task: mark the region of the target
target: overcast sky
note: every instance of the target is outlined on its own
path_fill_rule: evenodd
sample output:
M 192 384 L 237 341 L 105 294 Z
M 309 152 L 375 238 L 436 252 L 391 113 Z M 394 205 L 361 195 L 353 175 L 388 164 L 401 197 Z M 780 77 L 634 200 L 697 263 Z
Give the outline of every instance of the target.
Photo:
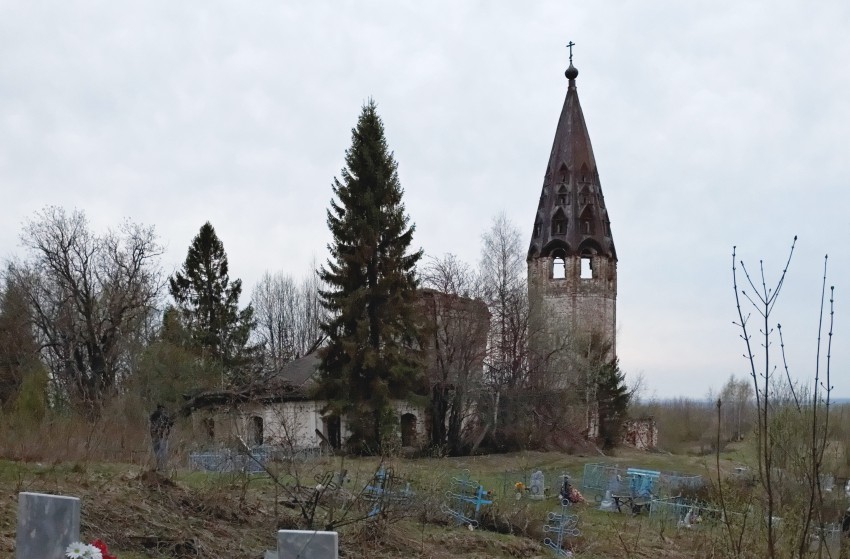
M 225 244 L 233 276 L 244 279 L 243 304 L 265 270 L 304 275 L 313 259 L 326 259 L 325 213 L 362 103 L 374 97 L 396 157 L 409 216 L 416 225 L 414 244 L 435 256 L 450 252 L 473 264 L 480 259 L 480 237 L 494 216 L 503 210 L 529 240 L 542 181 L 566 88 L 567 42 L 573 40 L 578 91 L 590 133 L 618 253 L 618 355 L 628 376 L 644 375 L 647 397 L 704 396 L 732 374 L 747 375 L 730 277 L 732 246 L 755 271 L 762 257 L 771 282 L 778 277 L 794 234 L 800 237 L 774 320 L 782 323 L 791 373 L 809 380 L 814 370 L 823 257 L 829 253 L 829 282 L 837 287 L 832 371 L 837 396 L 850 397 L 850 217 L 850 1 L 700 1 L 376 2 L 186 1 L 112 2 L 0 2 L 0 259 L 23 254 L 19 239 L 22 223 L 47 204 L 84 210 L 96 231 L 116 226 L 125 218 L 154 226 L 167 249 L 162 262 L 167 273 L 180 266 L 193 235 L 209 219 Z

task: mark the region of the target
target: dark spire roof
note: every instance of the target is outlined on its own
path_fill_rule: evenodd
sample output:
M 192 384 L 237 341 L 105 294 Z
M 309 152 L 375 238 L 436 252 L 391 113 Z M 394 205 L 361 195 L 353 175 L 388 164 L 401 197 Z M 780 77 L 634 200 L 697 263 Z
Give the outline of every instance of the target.
M 580 104 L 575 83 L 579 71 L 571 63 L 565 74 L 568 79 L 568 89 L 556 131 L 534 224 L 528 258 L 548 256 L 557 251 L 565 256 L 578 255 L 590 251 L 616 259 L 616 255 L 596 164 L 590 139 Z

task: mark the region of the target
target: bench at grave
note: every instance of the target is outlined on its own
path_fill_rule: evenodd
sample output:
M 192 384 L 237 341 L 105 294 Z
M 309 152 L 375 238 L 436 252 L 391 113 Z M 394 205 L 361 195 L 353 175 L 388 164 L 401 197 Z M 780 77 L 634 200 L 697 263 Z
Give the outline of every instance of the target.
M 16 559 L 64 559 L 66 549 L 71 543 L 79 542 L 81 501 L 74 497 L 24 492 L 20 492 L 18 500 L 18 510 L 16 540 Z

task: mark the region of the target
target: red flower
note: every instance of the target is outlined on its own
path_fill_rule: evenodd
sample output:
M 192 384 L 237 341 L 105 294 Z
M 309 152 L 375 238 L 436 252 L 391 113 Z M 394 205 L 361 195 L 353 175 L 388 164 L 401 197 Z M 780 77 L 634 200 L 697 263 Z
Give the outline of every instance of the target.
M 90 544 L 95 547 L 101 551 L 103 559 L 117 559 L 117 557 L 113 555 L 109 554 L 107 546 L 101 539 L 97 539 Z

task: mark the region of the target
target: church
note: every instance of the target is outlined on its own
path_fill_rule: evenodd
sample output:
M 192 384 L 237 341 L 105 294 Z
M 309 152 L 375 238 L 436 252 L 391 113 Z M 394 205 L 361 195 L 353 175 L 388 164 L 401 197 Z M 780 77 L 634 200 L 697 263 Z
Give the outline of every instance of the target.
M 578 70 L 572 65 L 572 51 L 566 72 L 567 90 L 555 133 L 535 214 L 527 257 L 529 368 L 540 372 L 549 390 L 581 395 L 569 400 L 569 425 L 584 425 L 583 437 L 594 440 L 599 431 L 594 382 L 581 376 L 589 358 L 609 364 L 616 359 L 617 258 L 598 170 L 576 87 Z M 206 395 L 206 408 L 195 413 L 195 423 L 206 442 L 221 442 L 237 434 L 251 445 L 283 443 L 302 449 L 339 446 L 346 433 L 345 418 L 322 417 L 323 402 L 311 400 L 309 387 L 317 377 L 318 359 L 312 354 L 285 367 L 261 394 L 243 395 L 237 403 L 228 394 Z M 403 446 L 424 446 L 429 439 L 429 430 L 437 427 L 424 409 L 398 401 L 399 430 Z M 462 302 L 466 320 L 479 325 L 473 344 L 482 348 L 472 365 L 477 375 L 483 376 L 487 326 L 490 315 L 482 301 L 467 300 Z M 426 345 L 426 368 L 441 360 L 435 352 L 439 344 Z M 424 298 L 441 302 L 436 308 L 448 309 L 446 294 L 423 293 Z M 470 422 L 470 433 L 477 428 Z

